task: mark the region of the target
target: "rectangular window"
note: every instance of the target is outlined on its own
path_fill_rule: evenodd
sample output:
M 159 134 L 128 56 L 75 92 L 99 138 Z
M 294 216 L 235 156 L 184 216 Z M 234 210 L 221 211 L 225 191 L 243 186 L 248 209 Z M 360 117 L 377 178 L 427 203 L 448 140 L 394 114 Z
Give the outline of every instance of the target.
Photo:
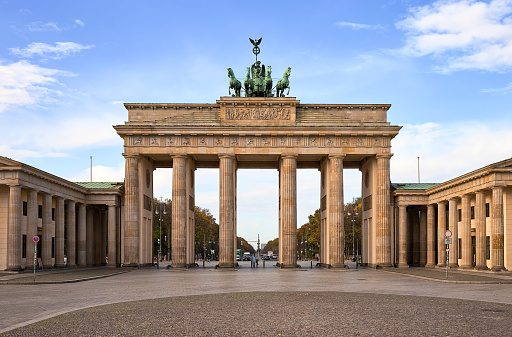
M 490 260 L 490 236 L 486 236 L 486 259 L 489 260 Z
M 461 222 L 462 220 L 462 210 L 460 209 L 458 209 L 458 221 Z
M 458 240 L 458 259 L 462 259 L 462 240 L 460 237 Z
M 23 235 L 22 238 L 22 258 L 26 258 L 27 254 L 27 235 Z
M 26 201 L 23 201 L 23 216 L 27 216 L 27 209 L 28 205 Z
M 38 218 L 42 219 L 42 209 L 43 211 L 42 205 L 38 205 Z
M 56 220 L 55 219 L 55 208 L 52 208 L 52 221 Z
M 55 237 L 52 237 L 52 252 L 51 257 L 54 258 L 55 258 Z
M 471 206 L 471 218 L 472 220 L 475 219 L 475 207 L 473 206 Z
M 486 217 L 490 217 L 490 207 L 489 203 L 486 203 Z

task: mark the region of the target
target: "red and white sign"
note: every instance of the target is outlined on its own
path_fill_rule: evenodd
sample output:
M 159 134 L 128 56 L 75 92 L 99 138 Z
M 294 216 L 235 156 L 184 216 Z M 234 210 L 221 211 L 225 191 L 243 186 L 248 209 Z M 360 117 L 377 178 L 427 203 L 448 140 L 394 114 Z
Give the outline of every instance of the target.
M 39 237 L 38 236 L 34 236 L 33 238 L 33 242 L 37 243 L 38 241 L 39 243 Z
M 452 232 L 450 230 L 446 230 L 445 233 L 445 237 L 447 238 L 451 238 L 452 236 Z

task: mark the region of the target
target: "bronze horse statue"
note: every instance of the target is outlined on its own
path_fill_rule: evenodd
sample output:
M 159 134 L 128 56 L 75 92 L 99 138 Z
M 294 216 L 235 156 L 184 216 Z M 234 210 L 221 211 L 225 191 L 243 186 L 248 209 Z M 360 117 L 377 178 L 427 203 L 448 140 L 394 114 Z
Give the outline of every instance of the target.
M 248 97 L 252 97 L 253 95 L 254 86 L 254 82 L 250 77 L 250 67 L 247 67 L 246 77 L 245 78 L 244 82 L 245 96 Z
M 227 69 L 228 73 L 228 77 L 230 78 L 229 83 L 229 88 L 228 90 L 230 95 L 231 95 L 231 91 L 229 90 L 233 89 L 235 93 L 231 96 L 236 97 L 240 97 L 241 87 L 241 83 L 240 81 L 236 79 L 234 72 L 231 68 L 229 68 Z
M 276 89 L 276 97 L 284 97 L 284 91 L 287 87 L 288 89 L 287 95 L 289 95 L 290 88 L 289 85 L 289 81 L 288 79 L 290 75 L 291 69 L 289 66 L 285 71 L 283 75 L 283 78 L 277 82 Z
M 271 76 L 271 66 L 268 66 L 266 70 L 266 73 L 264 81 L 264 96 L 267 97 L 272 97 L 272 86 L 273 84 Z

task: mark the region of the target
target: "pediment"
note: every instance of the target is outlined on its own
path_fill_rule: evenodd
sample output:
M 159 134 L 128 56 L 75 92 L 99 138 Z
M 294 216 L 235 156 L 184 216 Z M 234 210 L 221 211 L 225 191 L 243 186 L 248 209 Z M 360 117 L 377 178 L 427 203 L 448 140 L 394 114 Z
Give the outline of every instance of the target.
M 20 166 L 23 164 L 19 162 L 6 157 L 0 156 L 0 167 L 15 166 Z

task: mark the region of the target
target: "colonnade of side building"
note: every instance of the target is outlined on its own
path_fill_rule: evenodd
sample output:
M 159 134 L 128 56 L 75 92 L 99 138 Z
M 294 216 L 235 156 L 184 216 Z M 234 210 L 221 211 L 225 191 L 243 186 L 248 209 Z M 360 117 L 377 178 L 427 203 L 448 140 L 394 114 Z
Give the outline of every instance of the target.
M 449 256 L 448 266 L 469 269 L 500 271 L 512 267 L 512 248 L 506 246 L 512 234 L 512 223 L 509 219 L 512 213 L 512 160 L 508 159 L 485 167 L 444 183 L 438 184 L 395 184 L 392 199 L 395 207 L 396 247 L 396 264 L 400 267 L 417 266 L 436 267 L 446 267 L 447 248 Z M 452 243 L 448 247 L 445 243 L 445 230 L 450 230 Z
M 32 238 L 38 237 L 37 255 L 43 268 L 80 267 L 99 265 L 117 266 L 119 264 L 118 255 L 120 248 L 119 234 L 120 230 L 120 201 L 122 193 L 117 189 L 112 189 L 105 192 L 99 189 L 92 193 L 88 193 L 88 188 L 61 179 L 21 163 L 2 157 L 0 165 L 0 206 L 0 229 L 2 233 L 0 240 L 0 269 L 17 271 L 33 267 L 36 244 Z

